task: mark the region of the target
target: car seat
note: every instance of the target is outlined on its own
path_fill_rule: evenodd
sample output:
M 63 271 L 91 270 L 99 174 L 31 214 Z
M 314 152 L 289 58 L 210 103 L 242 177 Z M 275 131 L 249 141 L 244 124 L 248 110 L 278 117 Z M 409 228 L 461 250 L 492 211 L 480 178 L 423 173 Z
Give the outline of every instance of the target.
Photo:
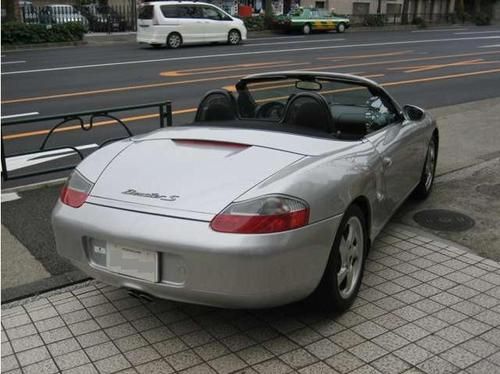
M 231 93 L 226 90 L 220 89 L 218 90 L 209 91 L 201 101 L 198 107 L 195 119 L 196 122 L 207 121 L 225 121 L 237 119 L 237 112 L 235 99 Z
M 285 114 L 282 123 L 286 125 L 302 127 L 331 134 L 334 130 L 333 118 L 330 112 L 329 105 L 323 97 L 316 93 L 308 92 L 306 93 L 299 93 L 290 99 L 285 110 Z

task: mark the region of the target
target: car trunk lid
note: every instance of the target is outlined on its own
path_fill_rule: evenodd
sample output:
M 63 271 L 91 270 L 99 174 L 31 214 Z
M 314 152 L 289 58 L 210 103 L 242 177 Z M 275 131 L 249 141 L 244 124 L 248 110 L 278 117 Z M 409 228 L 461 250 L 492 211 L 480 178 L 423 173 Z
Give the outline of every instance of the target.
M 130 146 L 114 158 L 99 178 L 92 190 L 89 202 L 150 213 L 207 220 L 219 212 L 239 196 L 276 172 L 302 158 L 300 154 L 238 142 L 224 140 L 181 138 L 177 139 L 146 137 Z

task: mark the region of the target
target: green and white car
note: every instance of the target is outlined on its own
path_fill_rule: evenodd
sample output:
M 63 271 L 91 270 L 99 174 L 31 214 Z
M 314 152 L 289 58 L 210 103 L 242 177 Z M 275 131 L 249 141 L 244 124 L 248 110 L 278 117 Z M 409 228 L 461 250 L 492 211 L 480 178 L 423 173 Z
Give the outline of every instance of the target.
M 275 17 L 274 22 L 275 29 L 286 31 L 301 31 L 305 34 L 309 34 L 314 31 L 331 31 L 335 30 L 340 33 L 343 33 L 346 29 L 350 27 L 350 22 L 349 18 L 335 15 L 325 9 L 307 8 L 299 8 L 292 10 L 286 15 Z

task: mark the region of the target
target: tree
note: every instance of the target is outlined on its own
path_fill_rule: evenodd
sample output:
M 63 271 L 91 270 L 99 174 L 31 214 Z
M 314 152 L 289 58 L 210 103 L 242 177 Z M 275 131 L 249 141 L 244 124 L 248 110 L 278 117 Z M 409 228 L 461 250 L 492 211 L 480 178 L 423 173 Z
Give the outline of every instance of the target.
M 6 17 L 6 21 L 16 21 L 17 17 L 16 18 L 17 11 L 16 9 L 17 5 L 17 1 L 15 0 L 6 0 L 5 3 Z
M 265 0 L 265 19 L 266 23 L 268 26 L 270 25 L 272 21 L 273 9 L 272 4 L 272 0 Z

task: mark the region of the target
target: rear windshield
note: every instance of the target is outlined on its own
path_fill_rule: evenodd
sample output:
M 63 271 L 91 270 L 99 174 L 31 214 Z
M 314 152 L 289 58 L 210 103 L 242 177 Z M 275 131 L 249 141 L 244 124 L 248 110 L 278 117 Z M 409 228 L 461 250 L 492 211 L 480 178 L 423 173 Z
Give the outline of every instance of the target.
M 153 19 L 154 11 L 154 6 L 150 5 L 144 5 L 146 6 L 142 6 L 139 10 L 139 13 L 138 18 L 141 19 Z

